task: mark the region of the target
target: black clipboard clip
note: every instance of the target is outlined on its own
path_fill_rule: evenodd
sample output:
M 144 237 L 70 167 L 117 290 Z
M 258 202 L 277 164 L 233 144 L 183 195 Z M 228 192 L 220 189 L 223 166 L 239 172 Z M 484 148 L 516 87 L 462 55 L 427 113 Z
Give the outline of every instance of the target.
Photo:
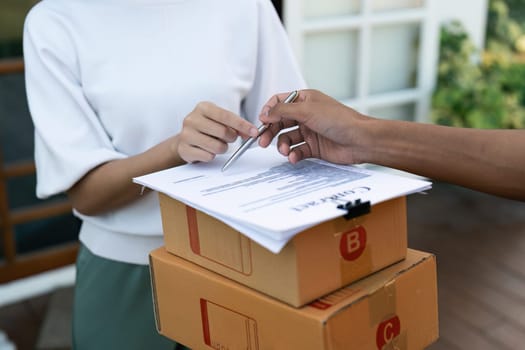
M 354 202 L 350 201 L 344 204 L 340 204 L 336 207 L 339 209 L 346 210 L 346 214 L 343 215 L 344 218 L 348 220 L 367 214 L 371 212 L 371 206 L 370 201 L 362 202 L 361 199 L 356 199 Z

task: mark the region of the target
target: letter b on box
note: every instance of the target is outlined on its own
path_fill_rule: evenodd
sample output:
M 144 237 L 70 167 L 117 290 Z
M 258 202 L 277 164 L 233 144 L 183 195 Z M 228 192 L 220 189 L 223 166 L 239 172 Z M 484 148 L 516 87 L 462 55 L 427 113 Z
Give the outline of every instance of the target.
M 366 231 L 363 226 L 357 226 L 350 230 L 343 233 L 341 237 L 339 247 L 341 256 L 343 259 L 353 261 L 360 257 L 366 247 Z

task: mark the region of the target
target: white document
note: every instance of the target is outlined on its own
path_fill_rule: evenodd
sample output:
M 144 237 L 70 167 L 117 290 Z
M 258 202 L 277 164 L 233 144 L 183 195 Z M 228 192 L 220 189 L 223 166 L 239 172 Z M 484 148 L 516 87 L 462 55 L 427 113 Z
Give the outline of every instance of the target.
M 165 194 L 220 220 L 277 254 L 294 235 L 310 227 L 345 214 L 337 205 L 358 199 L 369 201 L 372 205 L 397 197 L 425 190 L 431 188 L 431 182 L 369 170 L 354 166 L 342 166 L 315 159 L 304 160 L 295 165 L 290 164 L 287 159 L 278 153 L 274 147 L 264 149 L 256 147 L 249 150 L 226 171 L 221 173 L 221 168 L 228 155 L 217 156 L 213 162 L 189 164 L 134 178 L 134 182 Z

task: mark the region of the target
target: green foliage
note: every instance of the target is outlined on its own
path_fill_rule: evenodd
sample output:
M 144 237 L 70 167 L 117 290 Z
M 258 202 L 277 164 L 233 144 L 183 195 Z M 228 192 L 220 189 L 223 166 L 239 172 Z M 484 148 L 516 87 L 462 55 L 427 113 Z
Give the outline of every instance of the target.
M 491 0 L 489 4 L 487 23 L 487 47 L 489 51 L 501 50 L 513 52 L 516 40 L 522 35 L 523 29 L 515 20 L 510 17 L 509 12 L 509 8 L 505 0 Z
M 508 6 L 509 10 L 509 16 L 514 20 L 519 23 L 521 23 L 523 27 L 525 24 L 525 0 L 505 0 L 505 2 Z
M 525 128 L 525 58 L 520 51 L 519 40 L 525 40 L 524 28 L 509 16 L 509 10 L 504 0 L 490 0 L 486 49 L 482 52 L 477 52 L 461 24 L 457 22 L 449 23 L 441 28 L 440 49 L 437 86 L 432 99 L 432 118 L 435 123 L 452 126 L 479 128 Z

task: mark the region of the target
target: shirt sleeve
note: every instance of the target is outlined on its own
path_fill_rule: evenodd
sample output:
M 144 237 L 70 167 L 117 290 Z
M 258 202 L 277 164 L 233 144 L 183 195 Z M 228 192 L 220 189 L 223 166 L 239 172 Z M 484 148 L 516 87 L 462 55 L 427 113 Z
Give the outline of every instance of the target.
M 256 70 L 254 84 L 244 101 L 244 110 L 245 114 L 250 121 L 256 124 L 263 105 L 267 102 L 269 98 L 275 94 L 305 88 L 306 84 L 302 76 L 296 60 L 291 48 L 287 34 L 281 22 L 273 5 L 270 0 L 257 0 L 258 16 L 258 42 Z
M 126 157 L 114 149 L 109 136 L 83 93 L 79 64 L 72 32 L 68 26 L 68 20 L 58 12 L 44 7 L 45 2 L 35 6 L 27 16 L 24 26 L 24 53 L 26 88 L 28 103 L 35 130 L 35 160 L 37 172 L 37 197 L 44 198 L 66 191 L 93 168 L 105 162 Z

